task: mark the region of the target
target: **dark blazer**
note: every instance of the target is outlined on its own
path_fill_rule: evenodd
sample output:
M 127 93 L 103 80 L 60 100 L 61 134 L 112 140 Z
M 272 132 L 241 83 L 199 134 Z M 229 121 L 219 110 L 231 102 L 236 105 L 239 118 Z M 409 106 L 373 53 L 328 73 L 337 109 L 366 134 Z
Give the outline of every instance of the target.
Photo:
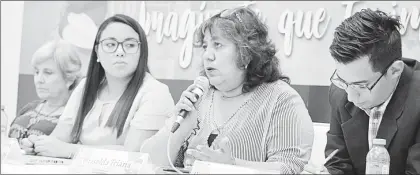
M 420 174 L 420 62 L 410 59 L 403 59 L 405 66 L 396 89 L 386 109 L 378 131 L 377 138 L 386 139 L 386 148 L 390 155 L 391 160 L 390 165 L 390 174 Z M 328 155 L 337 148 L 339 151 L 325 166 L 331 174 L 365 174 L 366 156 L 369 150 L 368 141 L 368 130 L 369 116 L 362 110 L 347 100 L 347 95 L 345 91 L 333 85 L 330 88 L 329 99 L 332 110 L 330 125 L 330 129 L 327 134 L 327 142 L 325 154 Z

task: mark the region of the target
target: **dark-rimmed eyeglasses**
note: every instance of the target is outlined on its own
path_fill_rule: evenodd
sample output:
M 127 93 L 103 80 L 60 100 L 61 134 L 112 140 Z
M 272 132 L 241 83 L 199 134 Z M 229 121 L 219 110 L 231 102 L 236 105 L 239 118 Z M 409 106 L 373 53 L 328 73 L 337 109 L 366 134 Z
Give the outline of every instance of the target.
M 119 45 L 121 45 L 124 52 L 128 54 L 134 54 L 138 52 L 140 47 L 140 42 L 135 39 L 130 39 L 119 42 L 112 38 L 107 38 L 105 39 L 104 39 L 99 42 L 103 51 L 107 53 L 113 53 L 118 49 Z
M 335 72 L 338 70 L 335 70 L 333 74 L 330 78 L 331 83 L 340 88 L 345 90 L 349 87 L 350 87 L 355 90 L 360 92 L 363 91 L 367 91 L 371 92 L 372 89 L 376 86 L 379 81 L 386 73 L 391 66 L 396 60 L 393 61 L 385 67 L 385 68 L 381 73 L 381 74 L 372 85 L 369 85 L 369 83 L 362 83 L 364 84 L 358 83 L 347 83 L 346 81 L 339 77 L 337 73 Z

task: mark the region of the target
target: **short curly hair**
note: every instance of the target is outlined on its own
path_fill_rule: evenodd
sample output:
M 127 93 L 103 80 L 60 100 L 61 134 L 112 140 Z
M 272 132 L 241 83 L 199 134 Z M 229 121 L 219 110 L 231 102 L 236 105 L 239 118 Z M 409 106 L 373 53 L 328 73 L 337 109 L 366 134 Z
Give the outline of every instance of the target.
M 60 39 L 54 39 L 47 42 L 40 47 L 33 55 L 31 62 L 33 66 L 37 65 L 49 59 L 53 59 L 63 73 L 65 80 L 73 82 L 69 88 L 70 91 L 74 90 L 74 89 L 83 77 L 81 70 L 82 64 L 80 59 L 77 53 L 76 47 L 70 43 L 64 40 Z
M 265 82 L 273 82 L 280 79 L 290 84 L 290 79 L 282 74 L 279 67 L 279 60 L 275 55 L 277 51 L 274 44 L 268 38 L 268 31 L 267 27 L 258 17 L 255 12 L 247 7 L 240 7 L 232 9 L 225 10 L 204 21 L 196 31 L 196 36 L 194 45 L 197 47 L 202 47 L 204 36 L 206 30 L 212 31 L 212 29 L 216 28 L 220 29 L 223 33 L 222 35 L 235 44 L 238 50 L 238 55 L 240 55 L 236 63 L 239 68 L 246 68 L 246 74 L 242 91 L 244 92 L 248 92 Z M 201 70 L 200 74 L 205 75 L 204 70 Z M 227 13 L 227 15 L 221 15 Z

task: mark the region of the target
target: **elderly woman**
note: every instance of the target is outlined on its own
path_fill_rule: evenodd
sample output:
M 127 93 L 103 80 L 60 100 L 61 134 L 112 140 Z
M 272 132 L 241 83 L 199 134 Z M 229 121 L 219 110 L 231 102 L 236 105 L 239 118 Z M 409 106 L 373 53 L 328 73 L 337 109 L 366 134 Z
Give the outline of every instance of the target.
M 78 83 L 81 77 L 81 62 L 74 47 L 63 40 L 56 40 L 47 42 L 34 53 L 31 63 L 34 69 L 34 81 L 37 94 L 40 99 L 32 102 L 24 106 L 20 111 L 15 119 L 12 123 L 10 128 L 9 137 L 16 138 L 19 140 L 26 138 L 30 135 L 50 135 L 54 129 L 73 90 Z
M 148 71 L 148 49 L 147 36 L 138 22 L 129 16 L 118 14 L 107 18 L 99 27 L 93 47 L 86 79 L 82 80 L 73 92 L 56 128 L 50 136 L 32 136 L 22 141 L 26 152 L 34 152 L 38 155 L 63 158 L 72 158 L 80 147 L 86 146 L 107 149 L 133 151 L 139 151 L 142 143 L 161 129 L 174 108 L 174 103 L 168 87 L 154 78 Z
M 179 113 L 182 109 L 190 112 L 176 132 L 171 135 L 170 131 L 176 117 L 167 120 L 167 126 L 162 129 L 142 146 L 141 152 L 149 153 L 152 160 L 155 164 L 166 165 L 173 163 L 179 167 L 191 166 L 192 160 L 200 160 L 251 167 L 259 169 L 279 170 L 281 174 L 300 173 L 310 157 L 313 138 L 313 129 L 312 122 L 305 105 L 298 93 L 288 84 L 288 78 L 281 75 L 274 45 L 269 41 L 267 27 L 261 22 L 253 11 L 244 7 L 226 10 L 212 17 L 203 23 L 198 31 L 198 44 L 203 48 L 202 57 L 204 69 L 203 74 L 208 77 L 211 87 L 199 100 L 189 91 L 197 85 L 191 85 L 181 96 L 175 108 L 175 112 Z M 171 147 L 166 149 L 169 139 Z

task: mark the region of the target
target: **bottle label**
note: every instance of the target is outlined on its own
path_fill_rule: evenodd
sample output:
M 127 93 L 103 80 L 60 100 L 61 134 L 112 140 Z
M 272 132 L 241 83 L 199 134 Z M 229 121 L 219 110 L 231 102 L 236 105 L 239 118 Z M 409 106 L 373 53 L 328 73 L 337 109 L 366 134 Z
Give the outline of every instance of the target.
M 389 174 L 389 165 L 379 162 L 368 162 L 366 165 L 366 174 Z
M 382 168 L 382 174 L 389 174 L 389 165 L 383 165 Z

